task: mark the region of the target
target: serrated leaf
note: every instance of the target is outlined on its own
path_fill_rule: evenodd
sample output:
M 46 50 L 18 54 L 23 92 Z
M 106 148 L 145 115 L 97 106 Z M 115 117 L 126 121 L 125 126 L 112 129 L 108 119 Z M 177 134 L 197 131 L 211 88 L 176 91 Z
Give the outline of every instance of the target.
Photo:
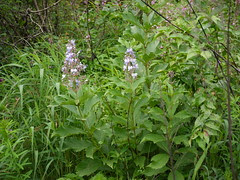
M 93 159 L 93 156 L 95 152 L 97 149 L 97 148 L 93 146 L 89 146 L 89 147 L 85 149 L 86 153 L 86 157 Z
M 92 174 L 96 171 L 97 171 L 100 166 L 101 168 L 102 163 L 98 160 L 88 159 L 86 159 L 84 160 L 77 165 L 76 170 L 77 172 L 76 173 L 77 175 L 82 177 L 84 176 L 88 176 Z
M 153 156 L 151 160 L 152 162 L 147 166 L 150 167 L 154 169 L 160 169 L 164 167 L 167 163 L 169 160 L 169 155 L 167 154 L 160 154 Z
M 145 135 L 140 143 L 142 143 L 146 141 L 150 141 L 156 143 L 158 142 L 165 141 L 165 137 L 162 135 L 150 133 L 150 134 Z
M 144 156 L 139 156 L 137 157 L 136 157 L 135 161 L 134 159 L 135 164 L 141 168 L 145 167 L 144 166 L 145 161 L 146 157 Z
M 71 137 L 73 138 L 69 138 L 65 139 L 64 143 L 63 148 L 64 151 L 70 149 L 75 150 L 73 151 L 79 152 L 87 148 L 92 145 L 91 142 L 85 140 L 81 140 L 75 137 Z
M 62 105 L 62 106 L 72 112 L 76 115 L 80 116 L 79 110 L 78 110 L 77 106 L 73 105 Z
M 57 129 L 56 130 L 54 133 L 54 135 L 59 135 L 57 136 L 65 137 L 73 135 L 81 134 L 85 134 L 85 132 L 79 128 L 71 126 L 65 126 L 63 127 L 64 126 L 60 127 Z

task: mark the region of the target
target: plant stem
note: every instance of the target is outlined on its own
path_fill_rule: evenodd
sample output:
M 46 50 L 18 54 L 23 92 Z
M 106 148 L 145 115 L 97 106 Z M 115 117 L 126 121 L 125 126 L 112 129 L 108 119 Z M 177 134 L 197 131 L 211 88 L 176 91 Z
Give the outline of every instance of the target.
M 227 101 L 228 119 L 228 141 L 229 149 L 231 164 L 231 168 L 233 179 L 233 180 L 237 180 L 237 174 L 235 169 L 233 153 L 232 144 L 232 126 L 231 109 L 231 99 L 230 95 L 231 91 L 230 78 L 230 65 L 229 61 L 230 57 L 229 58 L 229 53 L 227 53 Z M 232 4 L 231 0 L 229 0 L 228 20 L 227 31 L 227 51 L 230 52 L 230 33 L 229 28 L 230 30 L 231 14 L 231 8 Z
M 175 173 L 174 166 L 173 158 L 172 147 L 171 143 L 172 144 L 170 141 L 168 129 L 168 126 L 167 129 L 167 134 L 166 135 L 168 147 L 168 152 L 170 157 L 170 161 L 171 169 L 173 176 L 173 180 L 177 180 L 176 179 Z

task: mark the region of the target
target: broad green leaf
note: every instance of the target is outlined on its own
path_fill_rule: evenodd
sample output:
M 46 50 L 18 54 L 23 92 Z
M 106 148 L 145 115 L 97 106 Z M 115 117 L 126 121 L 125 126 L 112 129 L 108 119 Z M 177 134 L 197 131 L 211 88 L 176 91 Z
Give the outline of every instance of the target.
M 151 25 L 148 19 L 148 15 L 147 17 L 146 13 L 143 13 L 142 17 L 143 21 L 144 27 L 145 28 L 147 29 L 151 27 Z
M 124 125 L 125 125 L 127 120 L 125 119 L 121 116 L 116 116 L 112 115 L 110 116 L 109 117 L 110 121 L 112 121 L 117 124 Z
M 156 53 L 157 46 L 159 45 L 159 40 L 154 40 L 148 44 L 146 50 L 147 55 L 149 55 L 150 53 L 154 53 L 152 54 Z
M 132 89 L 133 92 L 143 83 L 145 82 L 145 78 L 143 77 L 140 78 L 133 82 Z
M 90 180 L 107 180 L 107 179 L 103 174 L 99 173 L 98 174 L 91 178 Z
M 208 108 L 212 109 L 216 109 L 216 108 L 213 103 L 214 102 L 208 101 L 206 105 Z
M 137 156 L 135 160 L 134 159 L 135 164 L 141 168 L 145 167 L 144 166 L 145 161 L 146 157 L 144 156 Z
M 158 73 L 163 71 L 168 67 L 168 63 L 162 63 L 158 65 L 153 69 L 157 70 L 155 71 L 158 72 Z
M 133 35 L 133 36 L 135 39 L 143 44 L 144 44 L 145 38 L 145 33 L 142 29 L 137 26 L 133 26 L 131 27 L 131 31 Z
M 142 26 L 139 21 L 137 17 L 131 13 L 129 12 L 123 14 L 123 19 L 139 27 L 141 27 Z
M 167 154 L 160 154 L 153 156 L 151 160 L 152 162 L 147 166 L 152 168 L 155 169 L 160 169 L 164 167 L 167 163 L 169 159 L 169 155 Z
M 185 153 L 178 157 L 178 158 L 174 165 L 174 169 L 178 169 L 179 167 L 183 167 L 188 165 L 194 163 L 194 161 L 196 156 L 197 155 L 191 152 L 187 152 Z M 187 149 L 189 148 L 184 148 Z
M 211 18 L 214 23 L 218 25 L 220 24 L 221 20 L 221 19 L 215 16 L 212 16 Z
M 137 2 L 136 6 L 140 9 L 147 13 L 149 12 L 149 8 L 140 0 L 134 0 Z
M 151 118 L 152 118 L 157 121 L 159 121 L 165 124 L 167 120 L 164 114 L 165 114 L 163 110 L 158 107 L 153 107 L 155 108 L 152 108 L 149 112 L 151 116 Z
M 143 125 L 148 131 L 152 132 L 153 127 L 153 123 L 147 119 L 148 120 L 143 121 Z M 143 120 L 144 120 L 144 119 L 143 118 Z M 139 124 L 139 121 L 138 122 Z
M 175 177 L 176 180 L 184 180 L 184 176 L 178 171 L 175 170 L 174 173 Z M 168 180 L 174 180 L 173 173 L 173 172 L 170 172 L 168 178 Z
M 75 137 L 71 137 L 73 138 L 68 138 L 64 140 L 63 150 L 66 151 L 64 150 L 72 149 L 77 152 L 81 151 L 87 148 L 92 145 L 91 142 L 84 140 L 79 139 Z
M 201 166 L 207 155 L 207 152 L 210 146 L 211 146 L 211 142 L 204 151 L 200 158 L 199 159 L 196 165 L 195 164 L 194 173 L 192 179 L 193 180 L 195 180 L 197 173 Z
M 202 51 L 201 54 L 202 57 L 204 57 L 204 59 L 208 60 L 212 55 L 210 51 Z
M 92 111 L 92 107 L 99 102 L 99 99 L 97 95 L 94 96 L 88 99 L 85 103 L 83 113 L 86 114 Z
M 96 171 L 97 171 L 100 166 L 101 168 L 102 163 L 98 160 L 88 159 L 86 159 L 84 160 L 77 165 L 76 170 L 77 175 L 82 177 L 84 176 L 88 176 L 92 174 Z
M 145 135 L 140 143 L 147 142 L 145 141 L 150 141 L 154 143 L 161 142 L 161 141 L 165 141 L 165 137 L 162 135 L 150 133 L 150 134 Z
M 109 159 L 106 158 L 102 159 L 103 164 L 105 165 L 105 164 L 113 169 L 114 168 L 114 164 L 118 163 L 117 162 L 117 159 L 116 158 L 112 159 Z
M 187 145 L 188 143 L 188 135 L 177 135 L 179 136 L 175 136 L 173 140 L 176 144 L 179 144 L 184 143 L 184 145 Z
M 210 122 L 206 122 L 205 125 L 207 127 L 213 130 L 220 131 L 219 126 L 214 123 L 216 122 L 212 121 L 208 121 Z
M 85 149 L 86 153 L 86 157 L 93 159 L 93 156 L 97 149 L 97 148 L 93 146 L 89 146 L 89 147 Z
M 170 168 L 167 168 L 166 166 L 160 169 L 153 169 L 149 167 L 146 167 L 143 173 L 145 174 L 143 175 L 150 176 L 158 175 L 162 173 L 163 173 L 169 169 Z
M 76 115 L 80 116 L 79 110 L 78 110 L 77 106 L 73 105 L 62 105 L 62 106 L 72 112 Z
M 196 50 L 190 49 L 187 53 L 187 60 L 192 59 L 190 58 L 194 57 L 198 55 L 198 52 L 194 51 Z
M 174 115 L 175 118 L 184 119 L 190 118 L 191 116 L 189 114 L 186 110 L 183 110 L 179 112 Z
M 54 135 L 59 135 L 57 136 L 65 137 L 73 135 L 81 134 L 85 134 L 85 132 L 79 128 L 71 126 L 64 126 L 57 128 L 55 132 L 54 131 Z

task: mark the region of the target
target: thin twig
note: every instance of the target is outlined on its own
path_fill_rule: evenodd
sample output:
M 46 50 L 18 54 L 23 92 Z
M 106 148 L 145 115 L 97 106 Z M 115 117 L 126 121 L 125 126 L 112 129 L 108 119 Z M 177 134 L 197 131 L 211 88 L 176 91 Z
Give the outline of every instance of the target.
M 40 25 L 32 19 L 32 18 L 31 14 L 28 14 L 31 21 L 38 26 L 42 33 L 44 33 L 43 29 L 42 29 L 41 25 Z
M 57 5 L 61 0 L 58 0 L 58 1 L 54 3 L 50 6 L 47 7 L 40 10 L 32 11 L 34 10 L 29 9 L 29 12 L 34 13 L 38 13 L 44 11 L 53 7 Z
M 96 57 L 93 51 L 93 49 L 92 38 L 89 26 L 89 21 L 88 23 L 89 19 L 89 0 L 87 0 L 87 10 L 86 8 L 87 14 L 87 29 L 89 38 L 89 42 L 91 53 L 91 60 L 92 60 Z

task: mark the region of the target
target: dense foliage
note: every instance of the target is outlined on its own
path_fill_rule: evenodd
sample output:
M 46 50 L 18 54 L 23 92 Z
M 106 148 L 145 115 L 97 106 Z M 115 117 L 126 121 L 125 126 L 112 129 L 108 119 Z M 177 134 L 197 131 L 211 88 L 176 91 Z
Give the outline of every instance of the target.
M 0 4 L 1 31 L 0 68 L 0 179 L 49 179 L 68 180 L 89 179 L 93 180 L 136 179 L 167 179 L 172 180 L 193 179 L 240 179 L 240 85 L 239 72 L 240 60 L 239 1 L 155 0 L 150 1 L 136 0 L 92 0 L 80 1 L 70 0 L 50 1 L 44 0 L 11 1 L 2 0 Z

